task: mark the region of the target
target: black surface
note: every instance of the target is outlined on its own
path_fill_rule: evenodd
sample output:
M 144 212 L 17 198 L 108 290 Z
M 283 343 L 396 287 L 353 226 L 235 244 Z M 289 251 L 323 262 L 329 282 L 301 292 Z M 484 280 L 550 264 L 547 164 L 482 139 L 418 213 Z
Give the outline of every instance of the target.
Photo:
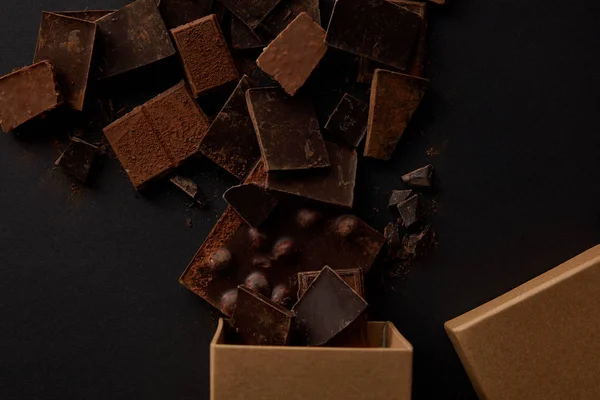
M 436 167 L 438 215 L 435 222 L 440 242 L 438 250 L 403 278 L 385 280 L 385 289 L 369 297 L 371 318 L 391 319 L 415 347 L 414 399 L 477 399 L 443 329 L 442 323 L 498 295 L 600 242 L 599 210 L 600 200 L 600 90 L 598 40 L 600 36 L 600 2 L 583 0 L 576 5 L 554 0 L 448 0 L 446 7 L 432 7 L 427 73 L 432 82 L 424 103 L 390 163 L 362 161 L 358 172 L 357 213 L 381 230 L 392 219 L 386 208 L 391 190 L 401 187 L 400 175 L 431 161 Z M 65 133 L 49 128 L 38 130 L 39 138 L 17 139 L 13 134 L 0 137 L 0 397 L 10 399 L 208 399 L 209 342 L 215 326 L 214 315 L 203 301 L 179 286 L 176 280 L 224 208 L 220 195 L 236 181 L 205 160 L 193 166 L 203 190 L 214 199 L 210 211 L 188 210 L 185 196 L 164 184 L 145 198 L 137 196 L 115 159 L 107 160 L 93 187 L 71 190 L 71 181 L 52 165 L 63 148 Z M 41 10 L 119 7 L 126 1 L 3 1 L 0 12 L 0 75 L 32 61 Z M 138 104 L 153 94 L 138 83 L 124 80 Z M 428 158 L 424 152 L 433 145 L 441 154 Z M 158 81 L 156 93 L 175 82 Z M 371 278 L 368 287 L 377 287 L 379 279 Z M 193 218 L 193 230 L 185 224 L 186 217 Z

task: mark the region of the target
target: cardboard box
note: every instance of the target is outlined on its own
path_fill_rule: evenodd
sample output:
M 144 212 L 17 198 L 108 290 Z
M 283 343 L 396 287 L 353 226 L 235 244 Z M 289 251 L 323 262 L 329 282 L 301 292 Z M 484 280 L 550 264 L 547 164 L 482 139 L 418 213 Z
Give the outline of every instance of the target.
M 480 399 L 487 400 L 600 400 L 600 246 L 596 246 L 567 262 L 484 305 L 446 323 L 445 327 Z
M 314 399 L 341 400 L 410 400 L 411 394 L 413 349 L 411 344 L 388 322 L 368 322 L 368 330 L 369 348 L 249 346 L 227 344 L 224 329 L 224 321 L 220 319 L 219 324 L 211 345 L 211 400 L 310 400 Z

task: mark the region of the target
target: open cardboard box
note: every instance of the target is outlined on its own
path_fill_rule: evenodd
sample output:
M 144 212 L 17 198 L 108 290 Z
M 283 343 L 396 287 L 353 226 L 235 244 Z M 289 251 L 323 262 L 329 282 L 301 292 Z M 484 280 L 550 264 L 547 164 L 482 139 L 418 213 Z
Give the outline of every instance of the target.
M 410 400 L 411 394 L 413 349 L 411 344 L 404 338 L 390 322 L 369 322 L 367 330 L 369 347 L 357 348 L 325 347 L 297 347 L 251 346 L 228 344 L 224 321 L 221 319 L 211 345 L 211 400 L 304 400 L 313 399 L 342 400 Z
M 600 246 L 597 246 L 509 292 L 469 312 L 446 323 L 445 327 L 481 400 L 600 400 Z

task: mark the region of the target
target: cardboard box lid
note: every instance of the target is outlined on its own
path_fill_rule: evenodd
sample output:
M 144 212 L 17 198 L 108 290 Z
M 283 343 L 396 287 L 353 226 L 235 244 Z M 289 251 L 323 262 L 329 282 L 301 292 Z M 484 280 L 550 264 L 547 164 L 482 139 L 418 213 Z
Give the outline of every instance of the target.
M 298 400 L 317 399 L 340 400 L 410 400 L 411 396 L 413 347 L 390 322 L 368 322 L 368 338 L 373 347 L 363 348 L 319 347 L 290 347 L 229 345 L 225 343 L 224 323 L 221 319 L 211 345 L 211 400 Z
M 445 328 L 481 400 L 600 400 L 600 246 L 597 246 L 511 291 L 469 312 L 446 323 Z

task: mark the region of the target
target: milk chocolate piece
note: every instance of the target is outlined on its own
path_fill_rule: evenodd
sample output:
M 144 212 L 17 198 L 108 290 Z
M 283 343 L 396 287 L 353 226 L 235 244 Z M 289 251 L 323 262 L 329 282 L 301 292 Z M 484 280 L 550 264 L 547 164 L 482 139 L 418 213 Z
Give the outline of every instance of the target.
M 385 160 L 390 159 L 411 118 L 423 98 L 428 80 L 385 70 L 377 69 L 372 82 L 367 135 L 366 144 L 364 152 L 364 156 Z
M 363 273 L 361 269 L 343 269 L 341 270 L 335 270 L 335 273 L 347 283 L 359 296 L 363 298 L 365 297 Z M 321 271 L 310 271 L 306 272 L 302 272 L 298 273 L 298 298 L 301 298 L 309 287 L 319 275 Z
M 91 22 L 95 22 L 100 19 L 116 11 L 117 10 L 83 10 L 81 11 L 70 11 L 54 12 L 56 14 L 68 17 L 75 18 Z
M 292 310 L 296 316 L 294 323 L 294 339 L 298 344 L 311 345 L 324 345 L 349 326 L 360 317 L 367 307 L 365 300 L 360 296 L 338 275 L 331 268 L 326 266 L 295 305 Z
M 260 158 L 261 153 L 246 102 L 245 93 L 248 89 L 255 86 L 254 82 L 245 75 L 240 81 L 223 108 L 217 116 L 200 144 L 200 150 L 204 155 L 236 177 L 243 181 Z
M 265 46 L 269 40 L 266 34 L 258 32 L 254 32 L 239 19 L 234 15 L 232 15 L 231 24 L 231 43 L 233 48 L 239 50 L 261 48 Z
M 180 54 L 188 81 L 195 97 L 202 93 L 206 92 L 238 79 L 238 73 L 218 23 L 214 14 L 176 28 L 171 31 Z
M 299 14 L 303 12 L 307 13 L 310 18 L 318 24 L 322 23 L 321 22 L 319 4 L 319 0 L 282 0 L 262 22 L 261 26 L 268 31 L 271 35 L 276 36 L 280 34 Z
M 412 194 L 412 190 L 393 190 L 388 205 L 389 210 L 393 213 L 396 214 L 398 213 L 398 209 L 397 206 L 404 201 L 409 198 Z
M 388 259 L 395 259 L 400 249 L 401 243 L 399 232 L 399 228 L 397 223 L 391 222 L 384 228 L 384 237 L 386 242 L 387 254 Z
M 404 175 L 401 178 L 404 183 L 412 187 L 431 187 L 433 175 L 434 166 L 430 164 L 420 168 Z
M 172 29 L 203 17 L 209 15 L 211 11 L 213 0 L 160 0 L 159 10 L 168 29 Z
M 368 116 L 368 105 L 356 98 L 346 93 L 342 98 L 334 111 L 329 118 L 325 126 L 328 131 L 337 137 L 344 140 L 345 142 L 354 147 L 358 147 L 366 133 Z
M 62 101 L 54 69 L 49 61 L 42 62 L 17 70 L 0 78 L 0 124 L 3 131 L 7 133 L 24 123 L 33 119 L 38 116 L 59 106 Z
M 251 117 L 265 163 L 267 171 L 298 170 L 328 167 L 330 163 L 313 106 L 306 98 L 292 98 L 288 96 L 279 88 L 257 88 L 246 91 L 246 98 Z
M 408 228 L 412 226 L 419 221 L 421 213 L 421 208 L 419 199 L 419 195 L 414 195 L 397 205 L 397 207 L 400 217 L 398 222 L 401 222 L 403 227 Z
M 353 204 L 357 165 L 357 155 L 355 150 L 342 146 L 326 142 L 326 146 L 332 168 L 313 171 L 270 173 L 267 180 L 267 188 L 273 190 L 323 202 L 350 208 Z
M 252 1 L 242 0 L 220 0 L 220 2 L 226 6 L 230 11 L 252 30 L 255 30 L 261 22 L 274 8 L 281 0 L 256 0 Z
M 286 345 L 288 341 L 288 336 L 292 325 L 293 313 L 259 293 L 251 291 L 243 286 L 239 286 L 235 310 L 233 313 L 232 324 L 239 338 L 243 344 L 252 345 L 258 345 L 281 346 Z
M 190 179 L 177 175 L 170 178 L 170 182 L 177 187 L 202 207 L 205 207 L 207 204 L 206 196 L 196 183 Z
M 94 146 L 80 139 L 74 139 L 60 157 L 56 160 L 55 164 L 61 167 L 65 173 L 85 183 L 87 181 L 92 165 L 97 154 L 97 147 Z
M 34 62 L 45 60 L 50 61 L 55 69 L 60 88 L 66 103 L 70 108 L 81 111 L 83 108 L 96 34 L 96 25 L 92 22 L 47 12 L 43 12 L 35 54 Z
M 406 70 L 413 53 L 417 37 L 420 32 L 421 18 L 415 13 L 385 0 L 345 0 L 336 2 L 327 32 L 326 42 L 331 46 L 348 52 L 366 57 L 401 70 Z
M 123 8 L 96 21 L 102 52 L 99 62 L 99 78 L 105 78 L 120 74 L 155 62 L 173 55 L 175 51 L 168 32 L 156 4 L 156 0 L 137 0 Z
M 301 88 L 317 66 L 327 51 L 327 46 L 325 42 L 325 31 L 307 13 L 302 12 L 266 47 L 257 61 L 257 65 L 265 72 L 274 78 L 288 94 L 293 96 Z
M 226 191 L 223 196 L 224 200 L 251 226 L 256 227 L 260 226 L 269 216 L 278 204 L 278 199 L 275 194 L 256 184 L 242 184 L 244 185 L 235 186 Z

